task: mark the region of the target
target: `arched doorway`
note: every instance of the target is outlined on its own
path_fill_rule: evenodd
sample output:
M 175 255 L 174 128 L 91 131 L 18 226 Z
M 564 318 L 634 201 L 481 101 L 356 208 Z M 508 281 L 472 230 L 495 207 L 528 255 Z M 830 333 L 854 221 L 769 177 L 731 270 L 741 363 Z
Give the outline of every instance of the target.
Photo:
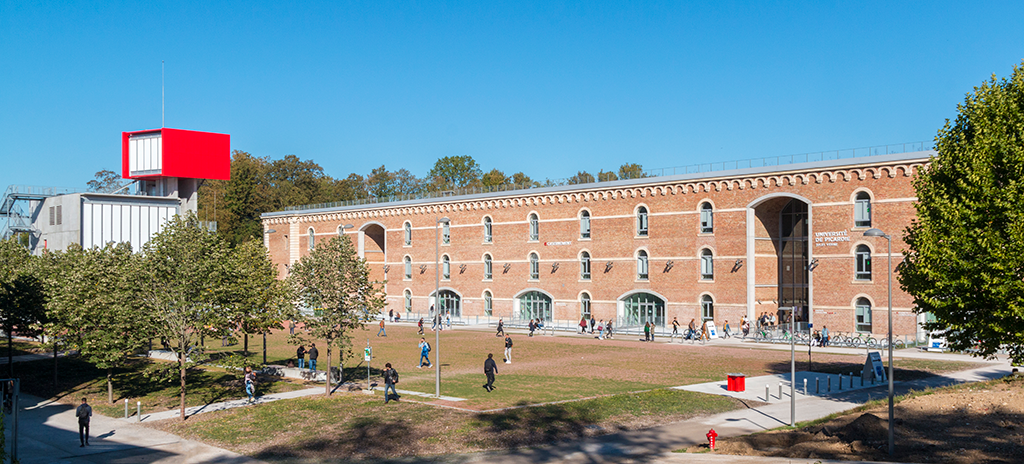
M 810 243 L 812 212 L 809 200 L 794 194 L 780 193 L 765 196 L 748 205 L 747 216 L 747 258 L 744 263 L 747 273 L 747 315 L 752 319 L 765 312 L 778 315 L 781 321 L 787 321 L 792 313 L 798 323 L 811 322 L 810 308 L 813 304 L 813 282 L 809 266 L 813 253 Z
M 529 291 L 518 297 L 519 301 L 519 318 L 524 320 L 531 319 L 540 319 L 546 321 L 552 321 L 552 299 L 547 295 L 539 291 Z
M 442 317 L 446 316 L 450 316 L 453 318 L 461 318 L 461 297 L 453 291 L 449 289 L 441 289 L 438 293 L 436 308 L 439 310 Z
M 641 292 L 628 295 L 622 299 L 622 323 L 624 327 L 633 326 L 644 326 L 648 321 L 657 326 L 665 326 L 665 300 L 655 295 L 648 293 Z

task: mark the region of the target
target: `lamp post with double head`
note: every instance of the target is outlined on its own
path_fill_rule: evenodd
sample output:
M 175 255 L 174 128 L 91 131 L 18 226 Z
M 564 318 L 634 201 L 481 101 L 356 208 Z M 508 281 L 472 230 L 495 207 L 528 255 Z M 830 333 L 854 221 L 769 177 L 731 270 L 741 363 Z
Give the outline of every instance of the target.
M 891 254 L 891 236 L 876 228 L 872 228 L 864 232 L 864 237 L 882 237 L 886 239 L 888 246 L 887 250 L 888 272 L 888 383 L 888 450 L 891 457 L 894 453 L 894 397 L 893 374 L 893 330 L 892 307 L 892 277 Z
M 435 352 L 435 396 L 440 398 L 440 357 L 439 353 L 440 315 L 441 308 L 439 294 L 440 261 L 439 258 L 439 228 L 441 224 L 447 224 L 451 221 L 446 216 L 437 220 L 435 224 L 435 283 L 434 306 L 434 314 L 433 316 L 438 323 L 435 329 L 435 344 L 434 348 Z

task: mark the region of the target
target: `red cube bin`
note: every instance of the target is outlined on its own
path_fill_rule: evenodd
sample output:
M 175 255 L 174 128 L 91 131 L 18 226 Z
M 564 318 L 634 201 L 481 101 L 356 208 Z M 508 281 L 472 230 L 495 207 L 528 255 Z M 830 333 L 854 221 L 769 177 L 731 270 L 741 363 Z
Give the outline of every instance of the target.
M 727 376 L 727 390 L 730 391 L 741 392 L 745 391 L 745 374 L 739 373 L 728 373 Z

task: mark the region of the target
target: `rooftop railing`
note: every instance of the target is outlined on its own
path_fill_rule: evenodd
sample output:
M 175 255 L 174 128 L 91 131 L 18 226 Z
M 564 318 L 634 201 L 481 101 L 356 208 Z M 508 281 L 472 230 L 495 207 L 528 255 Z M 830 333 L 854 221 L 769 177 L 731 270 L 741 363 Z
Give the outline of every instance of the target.
M 372 197 L 334 202 L 302 205 L 285 207 L 283 211 L 295 211 L 367 205 L 453 196 L 533 189 L 558 186 L 591 184 L 635 178 L 647 178 L 734 170 L 787 165 L 792 164 L 915 152 L 933 149 L 931 141 L 923 141 L 866 147 L 816 152 L 713 163 L 704 163 L 675 167 L 659 168 L 644 170 L 635 177 L 631 176 L 600 179 L 594 176 L 593 181 L 578 182 L 578 178 L 548 179 L 543 182 L 536 182 L 522 185 L 510 184 L 491 186 L 470 187 L 448 190 L 439 190 L 383 197 Z

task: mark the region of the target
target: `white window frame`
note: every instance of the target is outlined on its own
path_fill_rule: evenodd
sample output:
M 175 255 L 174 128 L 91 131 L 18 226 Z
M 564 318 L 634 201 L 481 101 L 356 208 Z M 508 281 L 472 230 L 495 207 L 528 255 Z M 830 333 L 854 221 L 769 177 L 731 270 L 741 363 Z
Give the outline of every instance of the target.
M 636 254 L 636 268 L 637 274 L 636 276 L 637 280 L 642 280 L 644 281 L 649 280 L 649 256 L 645 250 L 638 250 Z
M 700 233 L 714 233 L 713 216 L 714 215 L 713 208 L 710 202 L 704 202 L 701 204 L 700 215 Z
M 484 243 L 493 243 L 493 221 L 489 216 L 485 216 L 483 220 L 484 230 Z
M 528 217 L 529 227 L 529 241 L 539 241 L 539 216 L 535 213 L 531 213 Z
M 589 320 L 592 316 L 592 299 L 588 292 L 583 292 L 580 296 L 580 304 L 581 316 Z
M 591 239 L 591 219 L 589 211 L 584 210 L 580 214 L 580 239 Z
M 530 276 L 530 280 L 539 280 L 539 255 L 534 252 L 529 254 Z
M 484 280 L 491 280 L 493 277 L 493 262 L 492 258 L 490 254 L 484 254 Z
M 591 271 L 591 258 L 589 252 L 583 250 L 580 254 L 580 276 L 581 280 L 590 280 L 592 276 Z
M 412 262 L 411 257 L 405 256 L 403 261 L 404 265 L 405 279 L 410 280 L 412 279 Z
M 714 280 L 714 256 L 713 251 L 707 248 L 702 248 L 700 255 L 700 262 L 701 266 L 700 271 L 700 279 L 704 281 L 710 281 Z
M 649 210 L 644 206 L 639 206 L 636 211 L 636 236 L 645 237 L 649 235 Z
M 855 306 L 855 330 L 859 333 L 872 333 L 872 308 L 870 300 L 862 297 L 857 299 Z
M 441 239 L 443 244 L 448 245 L 452 242 L 451 241 L 450 221 L 442 223 L 442 235 Z
M 871 249 L 866 245 L 862 244 L 855 247 L 855 280 L 860 281 L 872 281 L 871 253 Z
M 451 263 L 449 255 L 442 255 L 442 273 L 441 280 L 450 280 L 451 272 Z
M 865 227 L 869 228 L 872 224 L 871 209 L 872 203 L 870 194 L 867 192 L 862 191 L 862 192 L 857 193 L 854 203 L 854 227 L 860 228 Z
M 410 222 L 404 222 L 404 246 L 411 246 L 412 242 L 412 227 Z

